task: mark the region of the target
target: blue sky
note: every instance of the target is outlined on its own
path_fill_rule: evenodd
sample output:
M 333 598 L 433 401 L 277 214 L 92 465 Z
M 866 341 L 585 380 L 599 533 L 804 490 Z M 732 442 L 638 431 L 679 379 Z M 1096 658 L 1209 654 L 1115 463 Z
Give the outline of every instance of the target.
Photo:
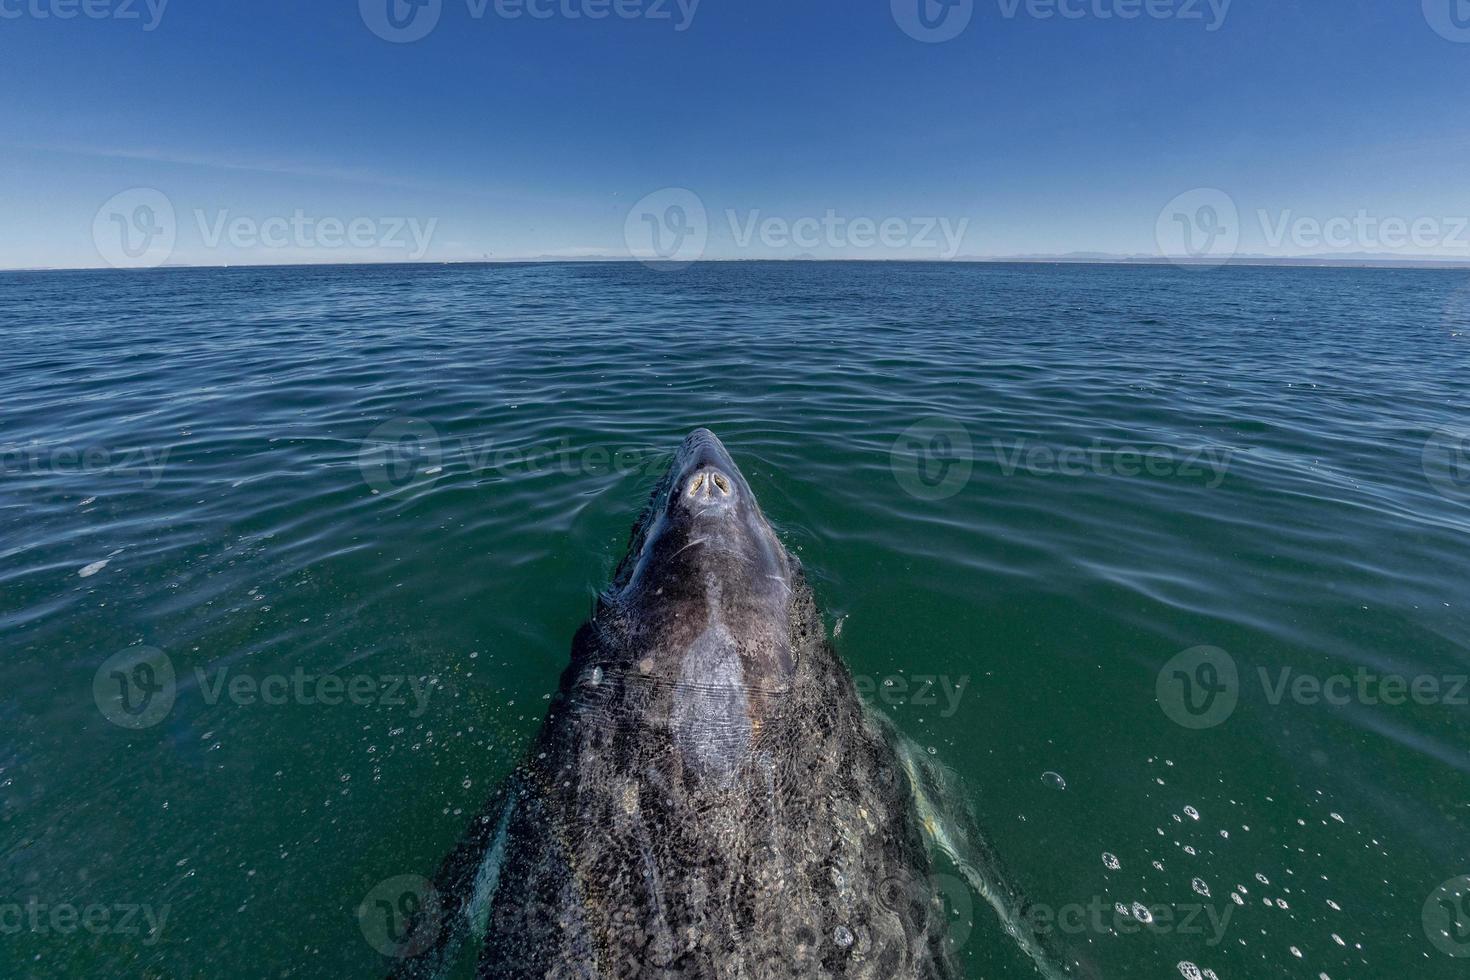
M 1470 232 L 1456 227 L 1470 209 L 1470 1 L 1461 0 L 964 0 L 664 0 L 414 0 L 251 0 L 0 0 L 0 216 L 0 267 L 589 256 L 937 258 L 1087 251 L 1154 254 L 1215 247 L 1249 255 L 1362 251 L 1470 256 Z M 389 13 L 422 39 L 395 43 Z

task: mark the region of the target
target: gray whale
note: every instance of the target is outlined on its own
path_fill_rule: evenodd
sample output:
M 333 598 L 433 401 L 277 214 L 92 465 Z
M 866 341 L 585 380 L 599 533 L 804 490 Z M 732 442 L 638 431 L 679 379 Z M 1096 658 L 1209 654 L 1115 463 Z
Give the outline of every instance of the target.
M 774 534 L 741 472 L 715 434 L 702 428 L 688 435 L 633 530 L 628 552 L 573 644 L 570 662 L 528 759 L 487 804 L 433 883 L 440 895 L 428 942 L 394 974 L 406 978 L 475 974 L 487 978 L 726 978 L 825 977 L 933 980 L 960 976 L 933 867 L 936 852 L 954 858 L 1048 977 L 1068 974 L 1027 930 L 1024 904 L 974 830 L 942 808 L 942 775 L 861 702 L 851 676 L 833 650 L 801 566 Z

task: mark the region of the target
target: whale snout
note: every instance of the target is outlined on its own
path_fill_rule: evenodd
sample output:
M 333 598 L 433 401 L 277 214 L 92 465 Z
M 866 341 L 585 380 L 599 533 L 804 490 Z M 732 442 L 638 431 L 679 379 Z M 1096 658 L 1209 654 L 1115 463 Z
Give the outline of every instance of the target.
M 676 508 L 702 515 L 733 510 L 747 491 L 741 473 L 721 441 L 710 430 L 701 428 L 694 431 L 685 440 L 676 463 L 678 476 L 674 484 L 673 503 Z
M 724 468 L 731 473 L 739 472 L 725 446 L 713 432 L 706 428 L 700 428 L 689 433 L 679 451 L 680 463 L 686 470 L 707 467 Z

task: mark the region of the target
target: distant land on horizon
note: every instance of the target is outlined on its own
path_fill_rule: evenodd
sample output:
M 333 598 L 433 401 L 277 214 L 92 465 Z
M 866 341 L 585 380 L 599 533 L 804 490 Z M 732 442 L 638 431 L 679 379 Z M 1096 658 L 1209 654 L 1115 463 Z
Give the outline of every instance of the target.
M 1251 266 L 1317 268 L 1381 268 L 1470 270 L 1470 257 L 1430 256 L 1403 256 L 1390 253 L 1318 254 L 1285 257 L 1243 253 L 1226 260 L 1213 257 L 1199 258 L 1093 252 L 1074 252 L 1057 254 L 1027 254 L 996 256 L 959 256 L 951 259 L 935 258 L 823 258 L 809 254 L 776 258 L 705 258 L 689 264 L 753 262 L 840 263 L 1033 264 L 1233 266 Z M 589 253 L 584 255 L 545 255 L 525 257 L 404 261 L 359 261 L 279 262 L 200 264 L 170 264 L 144 269 L 115 269 L 107 265 L 67 267 L 36 266 L 0 269 L 0 273 L 108 271 L 147 271 L 185 269 L 476 265 L 618 263 L 644 261 L 635 257 Z

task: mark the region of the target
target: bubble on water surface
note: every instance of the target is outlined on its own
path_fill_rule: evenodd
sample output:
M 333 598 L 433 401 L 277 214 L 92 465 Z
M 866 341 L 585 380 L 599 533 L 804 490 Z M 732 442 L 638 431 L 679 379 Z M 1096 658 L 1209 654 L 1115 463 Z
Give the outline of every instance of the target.
M 1058 791 L 1065 790 L 1067 785 L 1065 779 L 1058 773 L 1052 771 L 1048 771 L 1043 774 L 1042 779 L 1043 783 L 1049 787 Z

